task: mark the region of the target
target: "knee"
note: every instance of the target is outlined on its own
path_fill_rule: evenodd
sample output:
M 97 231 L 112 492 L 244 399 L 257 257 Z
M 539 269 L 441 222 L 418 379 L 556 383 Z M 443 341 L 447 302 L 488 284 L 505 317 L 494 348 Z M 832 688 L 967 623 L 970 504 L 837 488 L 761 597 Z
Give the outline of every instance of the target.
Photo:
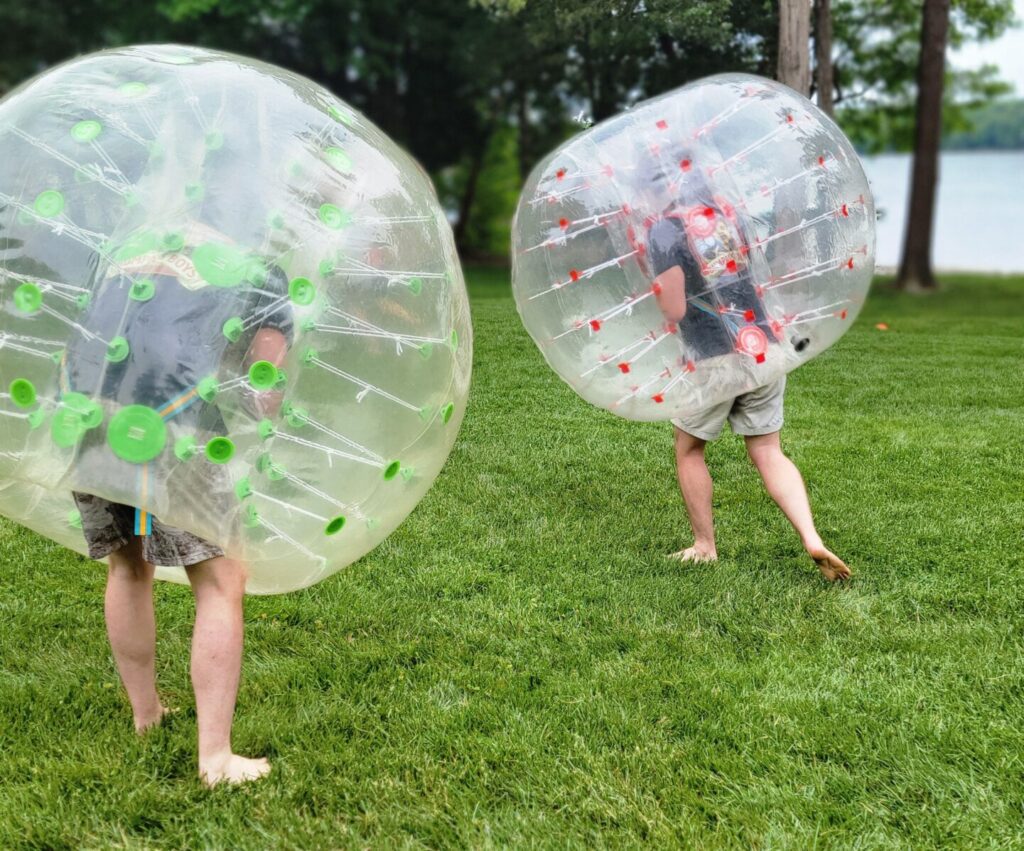
M 214 596 L 225 599 L 241 599 L 244 595 L 248 572 L 246 566 L 243 562 L 225 557 L 216 557 L 186 568 L 193 589 L 197 596 L 201 594 Z
M 700 462 L 704 461 L 706 442 L 682 433 L 678 433 L 676 441 L 676 455 L 678 464 L 681 466 L 687 463 Z
M 131 582 L 152 583 L 155 567 L 146 561 L 136 541 L 108 555 L 108 581 L 121 582 Z
M 777 461 L 785 457 L 780 446 L 775 442 L 768 443 L 764 442 L 749 441 L 747 445 L 747 451 L 749 459 L 759 471 L 771 465 Z

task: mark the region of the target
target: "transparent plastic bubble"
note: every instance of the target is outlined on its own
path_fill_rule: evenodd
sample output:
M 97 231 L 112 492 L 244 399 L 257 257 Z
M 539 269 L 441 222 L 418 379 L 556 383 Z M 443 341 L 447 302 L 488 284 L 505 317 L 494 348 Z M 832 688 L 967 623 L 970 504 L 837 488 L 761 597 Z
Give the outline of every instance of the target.
M 642 104 L 572 138 L 538 164 L 522 193 L 514 224 L 513 289 L 522 320 L 552 368 L 587 401 L 632 420 L 660 420 L 689 415 L 773 381 L 823 351 L 847 330 L 863 304 L 874 268 L 874 206 L 861 165 L 849 141 L 829 118 L 786 86 L 748 75 L 728 74 L 704 79 Z
M 0 103 L 0 512 L 76 550 L 87 552 L 73 491 L 140 508 L 132 532 L 154 523 L 186 530 L 249 562 L 251 593 L 279 593 L 316 583 L 371 550 L 399 524 L 427 491 L 453 445 L 464 412 L 472 361 L 468 300 L 449 227 L 426 173 L 382 132 L 324 89 L 287 71 L 237 56 L 184 47 L 150 46 L 106 51 L 75 60 L 31 80 Z M 181 567 L 160 567 L 158 577 L 184 582 Z

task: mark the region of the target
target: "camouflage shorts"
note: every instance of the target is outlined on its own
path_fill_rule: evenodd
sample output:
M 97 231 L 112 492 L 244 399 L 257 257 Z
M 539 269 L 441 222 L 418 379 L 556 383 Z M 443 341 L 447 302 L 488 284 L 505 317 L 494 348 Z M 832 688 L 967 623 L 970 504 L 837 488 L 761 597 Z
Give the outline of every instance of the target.
M 112 502 L 94 495 L 75 492 L 73 494 L 81 519 L 83 531 L 91 558 L 102 559 L 126 545 L 135 537 L 135 507 Z M 162 566 L 189 566 L 205 560 L 225 555 L 224 551 L 216 545 L 188 532 L 162 524 L 153 516 L 150 534 L 142 537 L 144 558 L 152 564 Z

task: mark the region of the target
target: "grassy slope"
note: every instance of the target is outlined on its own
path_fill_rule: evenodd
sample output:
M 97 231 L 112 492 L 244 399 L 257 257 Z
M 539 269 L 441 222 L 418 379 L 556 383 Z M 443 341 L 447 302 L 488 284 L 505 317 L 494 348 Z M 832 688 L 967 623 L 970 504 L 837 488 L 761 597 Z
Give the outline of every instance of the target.
M 508 845 L 547 847 L 639 844 L 903 847 L 1022 845 L 1024 678 L 1022 618 L 1024 279 L 955 280 L 938 296 L 918 300 L 878 289 L 855 328 L 836 347 L 791 376 L 785 444 L 807 478 L 823 535 L 857 571 L 850 587 L 826 587 L 757 483 L 736 438 L 725 438 L 711 451 L 722 562 L 685 568 L 662 557 L 685 542 L 683 514 L 672 471 L 669 426 L 623 422 L 580 401 L 548 370 L 523 331 L 500 272 L 475 274 L 476 369 L 470 410 L 454 455 L 430 495 L 396 534 L 361 563 L 306 593 L 248 601 L 248 653 L 235 740 L 243 751 L 271 754 L 276 773 L 259 787 L 205 793 L 194 779 L 194 727 L 187 673 L 191 604 L 186 588 L 159 587 L 161 679 L 167 696 L 186 711 L 167 728 L 136 742 L 104 640 L 101 568 L 0 521 L 0 846 L 265 847 Z

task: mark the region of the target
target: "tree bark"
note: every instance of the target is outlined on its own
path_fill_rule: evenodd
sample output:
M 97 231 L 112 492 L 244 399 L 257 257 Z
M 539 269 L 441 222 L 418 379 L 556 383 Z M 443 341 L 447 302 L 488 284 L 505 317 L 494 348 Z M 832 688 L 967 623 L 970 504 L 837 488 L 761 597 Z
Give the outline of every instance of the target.
M 470 168 L 460 202 L 458 218 L 453 230 L 453 234 L 457 247 L 462 248 L 471 216 L 477 188 L 491 134 L 490 127 L 486 132 L 482 133 L 472 155 Z
M 950 9 L 950 0 L 925 0 L 921 36 L 921 48 L 918 69 L 918 93 L 910 199 L 902 258 L 895 286 L 912 291 L 935 290 L 936 284 L 931 262 L 931 252 L 942 126 L 942 110 L 946 45 L 948 36 Z
M 789 86 L 804 96 L 808 96 L 810 92 L 810 74 L 809 51 L 810 27 L 810 0 L 780 0 L 779 5 L 780 15 L 777 76 L 779 81 Z
M 832 50 L 831 0 L 815 0 L 815 85 L 817 93 L 817 103 L 820 109 L 830 116 L 834 116 Z

